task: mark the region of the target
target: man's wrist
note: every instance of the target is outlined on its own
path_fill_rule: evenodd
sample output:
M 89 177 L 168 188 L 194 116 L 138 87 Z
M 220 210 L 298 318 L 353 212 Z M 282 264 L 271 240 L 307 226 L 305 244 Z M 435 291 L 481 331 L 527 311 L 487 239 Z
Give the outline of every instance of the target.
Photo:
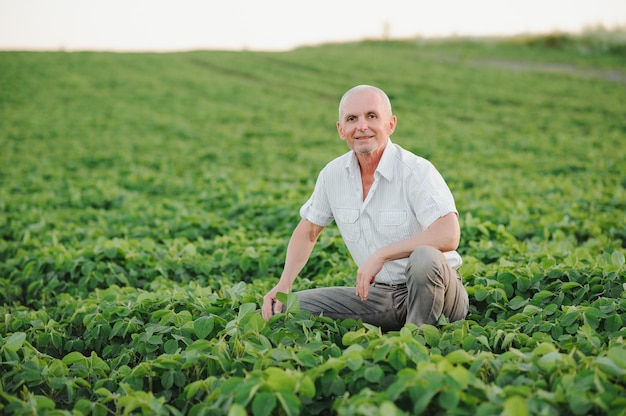
M 381 248 L 381 249 L 376 250 L 373 254 L 374 259 L 378 262 L 382 264 L 384 264 L 392 259 L 388 258 L 388 254 L 386 253 L 385 248 Z

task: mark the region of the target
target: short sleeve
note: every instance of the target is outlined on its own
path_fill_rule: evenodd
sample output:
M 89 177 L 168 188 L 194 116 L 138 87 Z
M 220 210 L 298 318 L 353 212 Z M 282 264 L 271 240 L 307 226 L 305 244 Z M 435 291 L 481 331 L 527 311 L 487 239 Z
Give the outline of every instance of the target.
M 319 226 L 325 227 L 331 223 L 334 219 L 328 199 L 324 171 L 322 171 L 317 179 L 313 193 L 308 200 L 304 203 L 300 209 L 300 214 L 301 218 L 305 219 Z
M 441 217 L 446 215 L 451 212 L 458 213 L 453 196 L 448 186 L 442 176 L 432 164 L 430 162 L 422 176 L 417 182 L 417 186 L 413 189 L 416 194 L 413 200 L 417 201 L 416 210 L 416 216 L 424 230 Z

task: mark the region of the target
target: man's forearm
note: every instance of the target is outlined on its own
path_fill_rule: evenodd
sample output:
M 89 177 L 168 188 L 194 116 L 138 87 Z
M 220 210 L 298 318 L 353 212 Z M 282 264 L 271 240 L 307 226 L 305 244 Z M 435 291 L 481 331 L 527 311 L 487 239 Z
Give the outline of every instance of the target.
M 460 239 L 460 231 L 457 214 L 452 212 L 435 221 L 430 227 L 421 233 L 406 240 L 379 249 L 375 254 L 381 261 L 385 262 L 408 257 L 418 246 L 432 246 L 443 252 L 456 250 Z
M 295 279 L 304 267 L 309 259 L 318 237 L 323 228 L 313 224 L 306 220 L 302 220 L 295 229 L 288 244 L 286 256 L 285 265 L 278 285 L 287 291 L 290 290 Z

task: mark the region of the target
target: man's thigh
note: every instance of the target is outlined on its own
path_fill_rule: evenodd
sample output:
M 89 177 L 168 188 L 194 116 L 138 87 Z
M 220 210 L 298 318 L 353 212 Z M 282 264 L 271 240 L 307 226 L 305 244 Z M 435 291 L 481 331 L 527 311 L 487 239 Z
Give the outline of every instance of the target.
M 313 314 L 326 316 L 335 319 L 342 319 L 353 318 L 380 327 L 386 331 L 399 329 L 404 325 L 404 321 L 398 312 L 399 304 L 406 296 L 406 290 L 403 296 L 399 296 L 398 290 L 388 287 L 383 287 L 372 285 L 366 302 L 357 297 L 355 287 L 331 287 L 306 290 L 294 293 L 299 297 L 301 309 L 308 311 Z

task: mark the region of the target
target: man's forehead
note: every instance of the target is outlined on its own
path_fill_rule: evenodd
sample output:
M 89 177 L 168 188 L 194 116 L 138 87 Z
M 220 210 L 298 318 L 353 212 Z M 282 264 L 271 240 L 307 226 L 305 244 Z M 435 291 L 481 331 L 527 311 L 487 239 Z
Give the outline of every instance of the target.
M 349 93 L 345 98 L 345 102 L 352 101 L 358 101 L 370 99 L 376 99 L 381 97 L 375 90 L 365 89 L 362 90 L 356 90 Z
M 382 99 L 376 93 L 369 91 L 355 92 L 348 95 L 344 101 L 342 108 L 343 112 L 347 111 L 370 112 L 377 112 L 381 111 L 381 107 L 383 104 Z

